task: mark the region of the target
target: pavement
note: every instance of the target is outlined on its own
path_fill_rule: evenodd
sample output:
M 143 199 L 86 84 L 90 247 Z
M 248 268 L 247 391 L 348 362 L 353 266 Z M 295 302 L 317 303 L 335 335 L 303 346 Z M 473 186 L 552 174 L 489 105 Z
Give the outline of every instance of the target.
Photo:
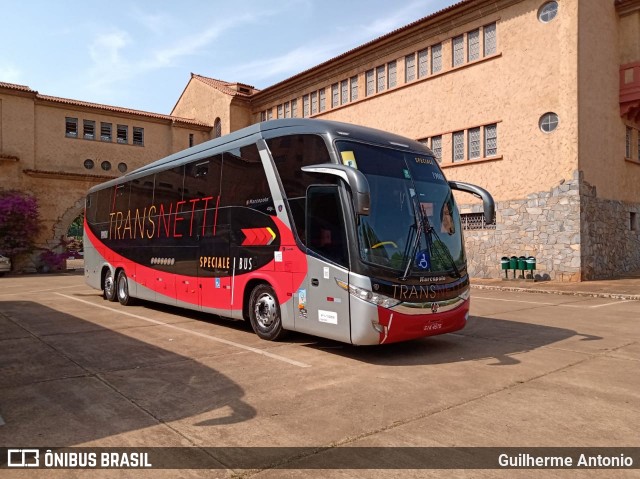
M 475 289 L 536 293 L 541 293 L 617 299 L 640 301 L 640 272 L 614 279 L 578 282 L 543 281 L 534 281 L 518 279 L 512 280 L 477 278 L 471 278 L 471 287 Z
M 638 469 L 565 471 L 560 468 L 525 470 L 491 468 L 484 470 L 469 460 L 485 453 L 492 462 L 508 448 L 552 448 L 553 455 L 575 457 L 590 448 L 598 454 L 632 455 L 635 468 L 640 462 L 640 375 L 635 373 L 640 357 L 640 301 L 501 291 L 505 288 L 532 288 L 551 293 L 573 288 L 577 294 L 621 294 L 638 286 L 638 278 L 586 283 L 474 281 L 469 325 L 454 333 L 380 347 L 358 347 L 296 333 L 283 342 L 261 341 L 246 324 L 143 301 L 128 307 L 102 300 L 101 293 L 86 286 L 81 270 L 61 274 L 8 276 L 0 279 L 0 447 L 158 448 L 167 467 L 151 471 L 107 470 L 3 470 L 0 456 L 0 478 L 129 478 L 312 479 L 402 479 L 443 478 L 477 479 L 638 478 Z M 411 467 L 406 449 L 443 452 L 447 469 Z M 167 454 L 172 446 L 206 461 L 206 469 Z M 279 456 L 264 458 L 250 448 L 267 448 Z M 448 455 L 463 447 L 476 449 L 464 457 Z M 247 457 L 260 461 L 255 467 L 242 461 Z M 345 464 L 335 454 L 346 454 Z

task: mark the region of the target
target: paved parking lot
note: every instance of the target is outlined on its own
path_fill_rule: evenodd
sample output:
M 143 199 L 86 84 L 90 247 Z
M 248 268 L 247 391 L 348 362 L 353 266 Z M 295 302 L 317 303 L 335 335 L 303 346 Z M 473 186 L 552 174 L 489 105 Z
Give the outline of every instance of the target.
M 381 347 L 357 347 L 297 334 L 284 343 L 260 341 L 245 324 L 147 303 L 131 307 L 103 301 L 99 292 L 86 287 L 80 274 L 1 278 L 0 288 L 0 447 L 77 446 L 187 446 L 208 447 L 231 446 L 495 446 L 580 446 L 640 446 L 639 301 L 482 290 L 472 290 L 472 320 L 460 333 Z M 532 477 L 532 471 L 307 470 L 303 477 Z M 181 471 L 179 477 L 298 477 L 306 459 L 282 458 L 292 469 L 257 471 L 224 471 L 225 457 L 217 457 L 223 469 Z M 92 472 L 103 477 L 178 477 L 176 471 L 101 471 Z M 577 477 L 602 477 L 603 471 L 538 470 L 534 477 Z M 10 477 L 69 477 L 82 471 L 5 471 Z M 606 477 L 633 477 L 638 471 L 610 470 Z

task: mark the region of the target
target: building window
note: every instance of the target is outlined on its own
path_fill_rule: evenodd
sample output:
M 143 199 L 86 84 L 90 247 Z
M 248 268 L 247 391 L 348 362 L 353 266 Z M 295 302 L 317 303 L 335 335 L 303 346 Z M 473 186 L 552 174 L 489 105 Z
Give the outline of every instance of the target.
M 394 59 L 394 61 L 388 63 L 387 66 L 387 82 L 388 88 L 392 88 L 396 86 L 397 82 L 397 63 Z
M 542 131 L 546 133 L 549 133 L 553 131 L 557 128 L 559 120 L 558 115 L 552 112 L 548 112 L 541 116 L 539 122 L 539 126 Z
M 75 118 L 66 117 L 65 122 L 65 136 L 71 138 L 77 138 L 78 134 L 78 120 L 79 119 Z
M 331 85 L 331 108 L 335 108 L 339 106 L 339 85 L 340 84 L 336 83 Z
M 117 125 L 117 142 L 123 144 L 127 144 L 128 142 L 128 126 L 126 125 Z
M 385 90 L 385 66 L 383 65 L 376 68 L 376 92 L 381 92 Z
M 318 110 L 318 98 L 317 91 L 315 91 L 310 94 L 311 108 L 311 114 L 313 115 L 317 114 Z
M 118 164 L 118 169 L 121 173 L 125 173 L 127 171 L 128 167 L 126 163 L 122 162 Z
M 112 141 L 112 124 L 103 122 L 101 124 L 101 141 L 110 142 Z
M 302 114 L 303 118 L 305 118 L 309 117 L 310 106 L 309 103 L 309 95 L 304 95 L 303 98 L 303 110 Z
M 103 161 L 101 164 L 101 166 L 102 170 L 107 171 L 111 170 L 111 163 L 108 161 Z
M 475 128 L 468 129 L 468 159 L 473 159 L 480 158 L 481 154 L 480 129 L 479 127 Z
M 483 28 L 484 42 L 484 56 L 494 55 L 497 51 L 496 23 L 491 24 L 487 25 Z
M 626 131 L 625 152 L 625 158 L 629 158 L 629 160 L 632 156 L 632 152 L 631 150 L 633 130 L 631 127 L 626 127 Z
M 439 135 L 431 138 L 431 149 L 434 154 L 434 156 L 439 163 L 442 161 L 442 137 L 443 136 Z
M 375 92 L 375 74 L 373 69 L 366 72 L 366 96 L 370 96 L 374 94 Z
M 469 62 L 479 59 L 480 54 L 479 47 L 479 29 L 472 31 L 467 34 L 467 57 Z
M 460 35 L 452 39 L 452 66 L 456 67 L 464 63 L 464 36 Z
M 326 92 L 325 88 L 322 88 L 319 92 L 319 111 L 322 112 L 326 110 Z
M 218 138 L 222 136 L 222 131 L 221 120 L 220 118 L 216 118 L 214 122 L 214 138 Z M 271 113 L 271 109 L 270 108 L 269 113 Z
M 464 213 L 460 215 L 462 230 L 473 230 L 492 229 L 496 229 L 495 218 L 492 223 L 485 223 L 484 213 Z
M 86 159 L 83 164 L 85 168 L 89 170 L 94 168 L 95 164 L 93 160 L 89 159 Z
M 297 107 L 297 99 L 293 99 L 294 100 L 291 100 L 292 118 L 297 118 L 298 114 Z
M 83 138 L 89 140 L 94 140 L 95 138 L 95 121 L 91 120 L 83 120 Z
M 341 82 L 341 104 L 343 105 L 349 102 L 349 87 L 348 80 L 344 80 L 342 81 Z
M 272 108 L 270 108 L 266 111 L 267 119 L 267 120 L 271 120 L 273 117 L 273 115 Z
M 415 78 L 415 53 L 405 56 L 405 83 L 412 82 Z
M 418 78 L 425 78 L 428 74 L 428 49 L 425 49 L 418 52 Z
M 144 146 L 144 129 L 140 127 L 133 127 L 133 144 L 136 145 L 140 146 Z
M 558 1 L 551 1 L 544 4 L 540 9 L 538 13 L 538 18 L 540 22 L 544 23 L 548 23 L 556 17 L 558 10 Z
M 452 158 L 453 162 L 458 162 L 464 160 L 464 131 L 458 131 L 453 133 L 453 154 Z
M 284 105 L 284 116 L 285 118 L 289 118 L 291 117 L 290 112 L 290 102 L 286 102 Z
M 351 77 L 350 81 L 351 95 L 351 101 L 354 101 L 358 99 L 358 75 Z
M 277 117 L 278 119 L 282 119 L 284 116 L 284 108 L 282 104 L 278 104 L 280 105 L 277 105 Z
M 498 151 L 497 148 L 497 124 L 492 124 L 484 127 L 484 157 L 496 156 Z
M 432 59 L 431 66 L 431 73 L 433 74 L 441 71 L 442 67 L 442 44 L 438 44 L 431 47 L 431 55 Z
M 194 136 L 193 134 L 189 134 L 189 147 L 193 147 L 194 145 Z
M 260 121 L 262 122 L 266 121 L 266 111 L 262 111 L 260 115 L 261 115 L 261 117 Z

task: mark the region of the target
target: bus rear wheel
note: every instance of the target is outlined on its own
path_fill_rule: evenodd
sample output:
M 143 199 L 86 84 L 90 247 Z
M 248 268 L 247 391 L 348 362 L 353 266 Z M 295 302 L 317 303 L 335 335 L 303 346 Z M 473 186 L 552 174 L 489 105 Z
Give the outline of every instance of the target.
M 125 272 L 122 269 L 118 274 L 116 284 L 116 288 L 117 298 L 120 303 L 125 306 L 133 304 L 134 300 L 129 294 L 128 287 L 128 280 Z
M 286 335 L 287 331 L 283 329 L 282 324 L 280 307 L 275 293 L 271 287 L 265 284 L 259 284 L 252 290 L 249 301 L 249 318 L 254 332 L 262 339 L 273 341 L 282 340 Z
M 114 303 L 117 299 L 116 294 L 116 289 L 114 276 L 112 271 L 109 267 L 105 274 L 103 281 L 103 298 Z

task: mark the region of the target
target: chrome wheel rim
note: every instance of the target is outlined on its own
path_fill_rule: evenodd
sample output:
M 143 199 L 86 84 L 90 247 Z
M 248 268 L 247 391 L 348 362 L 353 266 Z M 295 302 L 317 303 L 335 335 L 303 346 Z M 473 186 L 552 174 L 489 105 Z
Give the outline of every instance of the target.
M 112 296 L 114 291 L 114 284 L 113 277 L 111 273 L 112 272 L 108 272 L 105 278 L 104 282 L 104 286 L 105 294 L 108 296 Z
M 257 300 L 254 309 L 255 317 L 259 325 L 263 328 L 269 328 L 277 321 L 277 305 L 275 299 L 269 294 L 263 292 Z
M 128 295 L 128 289 L 127 282 L 124 276 L 120 276 L 118 283 L 118 295 L 120 299 L 124 300 Z

